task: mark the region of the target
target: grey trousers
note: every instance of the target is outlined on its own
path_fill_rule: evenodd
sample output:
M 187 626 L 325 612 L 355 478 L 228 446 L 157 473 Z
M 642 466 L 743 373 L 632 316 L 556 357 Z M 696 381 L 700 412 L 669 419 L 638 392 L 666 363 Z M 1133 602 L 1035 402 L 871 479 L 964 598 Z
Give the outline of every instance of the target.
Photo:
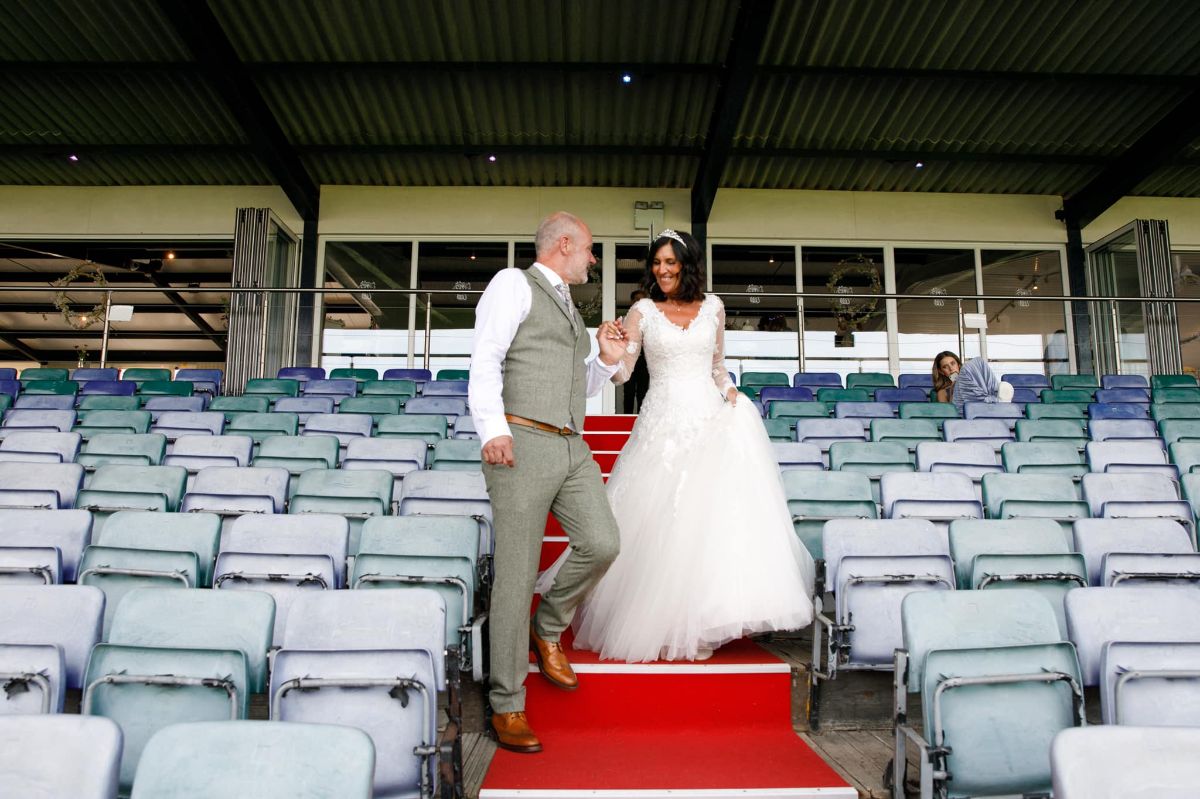
M 495 526 L 495 563 L 490 612 L 490 702 L 495 713 L 523 711 L 525 703 L 524 681 L 528 673 L 530 611 L 548 512 L 553 512 L 569 538 L 571 553 L 561 568 L 550 591 L 543 596 L 533 622 L 539 635 L 549 641 L 557 641 L 572 619 L 575 609 L 617 556 L 619 535 L 598 467 L 581 435 L 566 436 L 513 426 L 515 467 L 483 465 Z

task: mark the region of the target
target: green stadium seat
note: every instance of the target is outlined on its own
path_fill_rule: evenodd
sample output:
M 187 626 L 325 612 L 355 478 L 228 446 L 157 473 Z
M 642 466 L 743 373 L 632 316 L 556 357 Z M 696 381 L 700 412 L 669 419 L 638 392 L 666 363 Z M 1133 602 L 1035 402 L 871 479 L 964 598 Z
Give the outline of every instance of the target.
M 379 380 L 379 375 L 378 370 L 374 369 L 350 368 L 335 368 L 330 371 L 328 379 L 332 380 L 337 379 L 353 379 L 360 384 L 369 381 L 375 381 Z
M 400 414 L 379 419 L 376 430 L 376 437 L 385 438 L 413 438 L 422 440 L 431 445 L 447 437 L 448 427 L 446 417 L 442 415 L 421 415 Z
M 445 439 L 434 443 L 430 468 L 436 470 L 473 471 L 481 471 L 481 453 L 479 441 L 470 439 Z
M 90 471 L 107 464 L 123 464 L 153 466 L 160 465 L 166 453 L 167 440 L 164 435 L 156 433 L 130 434 L 123 433 L 98 433 L 92 435 L 84 444 L 82 449 L 75 461 Z

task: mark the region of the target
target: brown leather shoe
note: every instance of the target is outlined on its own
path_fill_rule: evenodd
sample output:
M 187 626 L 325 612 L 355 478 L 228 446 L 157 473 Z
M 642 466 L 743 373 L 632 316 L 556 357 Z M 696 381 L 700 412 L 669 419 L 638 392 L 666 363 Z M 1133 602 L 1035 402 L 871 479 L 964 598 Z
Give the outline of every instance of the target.
M 578 685 L 578 680 L 559 642 L 549 642 L 542 639 L 531 624 L 530 629 L 530 649 L 534 653 L 537 664 L 543 676 L 554 685 L 565 690 L 575 690 Z
M 499 747 L 510 751 L 522 753 L 534 753 L 542 751 L 542 745 L 529 726 L 526 716 L 523 711 L 503 713 L 493 713 L 491 722 Z

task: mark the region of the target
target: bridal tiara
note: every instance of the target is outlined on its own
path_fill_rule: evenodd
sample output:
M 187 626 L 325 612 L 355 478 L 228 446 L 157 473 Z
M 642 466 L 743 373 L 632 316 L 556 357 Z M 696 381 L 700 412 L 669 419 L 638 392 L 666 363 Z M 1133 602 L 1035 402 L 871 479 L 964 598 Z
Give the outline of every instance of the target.
M 672 229 L 664 229 L 658 234 L 657 238 L 669 238 L 679 243 L 687 248 L 687 244 L 680 234 Z

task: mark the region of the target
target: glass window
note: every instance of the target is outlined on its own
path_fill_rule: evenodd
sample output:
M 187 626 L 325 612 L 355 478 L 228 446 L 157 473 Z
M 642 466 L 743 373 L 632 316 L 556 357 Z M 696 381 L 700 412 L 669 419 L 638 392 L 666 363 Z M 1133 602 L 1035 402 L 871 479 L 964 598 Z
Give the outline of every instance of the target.
M 1200 371 L 1200 303 L 1176 303 L 1183 368 L 1185 372 L 1195 374 Z M 1200 298 L 1200 252 L 1173 252 L 1172 256 L 1175 296 L 1182 298 Z
M 633 303 L 633 294 L 641 289 L 645 271 L 645 260 L 647 252 L 647 244 L 618 244 L 615 251 L 616 259 L 616 277 L 615 300 L 616 316 L 623 317 Z
M 1064 302 L 1058 301 L 1038 301 L 1039 295 L 1064 295 L 1062 268 L 1058 251 L 982 250 L 983 293 L 1016 296 L 1020 299 L 986 301 L 985 306 L 988 325 L 986 333 L 989 360 L 997 374 L 1030 372 L 1050 375 L 1069 372 Z
M 883 252 L 881 248 L 859 247 L 803 247 L 801 269 L 805 293 L 831 295 L 829 299 L 808 297 L 804 302 L 804 351 L 806 371 L 835 371 L 841 374 L 863 371 L 888 371 L 886 310 L 884 300 L 871 297 L 883 292 Z
M 726 313 L 726 359 L 728 368 L 738 374 L 745 371 L 781 371 L 790 374 L 798 370 L 798 323 L 797 302 L 794 297 L 723 296 Z M 727 292 L 754 293 L 794 293 L 796 289 L 795 247 L 790 246 L 713 245 L 712 250 L 712 281 L 714 293 L 721 295 Z
M 406 295 L 376 293 L 378 289 L 409 289 L 412 260 L 411 242 L 359 242 L 331 241 L 326 243 L 324 265 L 324 288 L 347 289 L 345 293 L 325 294 L 321 365 L 327 369 L 349 367 L 386 369 L 407 366 L 410 297 Z
M 947 350 L 956 352 L 963 360 L 980 355 L 978 332 L 964 329 L 963 352 L 959 352 L 958 300 L 937 298 L 946 295 L 976 294 L 974 250 L 923 248 L 897 248 L 894 252 L 897 294 L 930 295 L 933 299 L 897 299 L 897 324 L 900 373 L 925 373 L 930 371 L 933 359 L 938 353 Z M 964 313 L 976 312 L 976 301 L 963 302 Z
M 449 242 L 421 242 L 417 268 L 419 289 L 477 292 L 483 291 L 496 272 L 508 266 L 508 242 Z M 432 329 L 474 329 L 474 309 L 478 301 L 478 294 L 437 293 L 432 296 Z M 418 315 L 424 312 L 423 298 Z M 423 327 L 423 319 L 418 319 L 418 327 Z

